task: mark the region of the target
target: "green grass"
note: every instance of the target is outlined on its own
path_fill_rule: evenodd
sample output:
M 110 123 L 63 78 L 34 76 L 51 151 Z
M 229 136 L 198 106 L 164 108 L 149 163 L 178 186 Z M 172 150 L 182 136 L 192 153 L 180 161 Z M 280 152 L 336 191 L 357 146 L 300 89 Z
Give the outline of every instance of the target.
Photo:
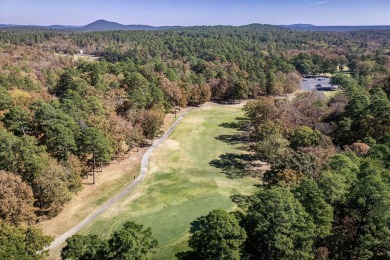
M 234 129 L 220 127 L 220 123 L 233 122 L 238 117 L 243 116 L 240 106 L 232 106 L 212 105 L 207 107 L 193 110 L 189 113 L 172 134 L 152 155 L 149 165 L 149 177 L 124 199 L 111 208 L 98 219 L 80 233 L 85 234 L 98 234 L 108 237 L 110 233 L 119 228 L 125 221 L 132 220 L 142 224 L 146 227 L 151 227 L 154 235 L 159 240 L 159 251 L 154 255 L 155 259 L 171 259 L 180 251 L 188 250 L 187 241 L 189 236 L 188 232 L 192 221 L 214 209 L 234 210 L 237 206 L 229 199 L 232 194 L 252 194 L 255 190 L 254 184 L 259 182 L 254 178 L 228 179 L 220 170 L 209 165 L 210 161 L 218 159 L 219 155 L 226 153 L 236 153 L 240 151 L 234 146 L 214 138 L 220 135 L 230 135 L 238 132 Z
M 324 91 L 322 92 L 326 100 L 329 100 L 334 97 L 341 94 L 342 92 L 342 90 L 337 90 L 335 91 Z
M 132 177 L 139 173 L 140 167 L 140 165 L 137 165 L 136 169 L 130 171 L 122 177 L 114 181 L 112 181 L 111 185 L 104 187 L 103 186 L 100 190 L 100 194 L 94 198 L 91 202 L 91 204 L 97 206 L 101 206 L 110 199 L 115 196 L 118 192 L 118 190 L 122 190 L 125 186 L 132 182 L 134 178 Z

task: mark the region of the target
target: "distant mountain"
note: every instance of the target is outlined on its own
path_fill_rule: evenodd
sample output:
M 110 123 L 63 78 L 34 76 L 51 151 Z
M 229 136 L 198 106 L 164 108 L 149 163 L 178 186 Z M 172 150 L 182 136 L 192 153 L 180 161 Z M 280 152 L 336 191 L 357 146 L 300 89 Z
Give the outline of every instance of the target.
M 80 26 L 58 25 L 43 26 L 37 25 L 24 25 L 4 24 L 0 24 L 0 28 L 17 28 L 21 27 L 26 28 L 30 27 L 33 28 L 40 28 L 56 30 L 76 31 L 87 32 L 99 31 L 128 30 L 160 30 L 167 29 L 180 28 L 180 26 L 163 26 L 157 27 L 146 25 L 125 25 L 118 23 L 104 20 L 100 19 L 84 26 Z
M 180 26 L 165 26 L 157 27 L 146 25 L 124 25 L 119 23 L 107 21 L 105 20 L 98 20 L 96 21 L 91 23 L 78 29 L 78 30 L 86 32 L 91 31 L 102 31 L 123 30 L 155 30 L 168 29 L 177 28 Z
M 0 28 L 39 28 L 57 30 L 75 30 L 80 28 L 83 26 L 79 26 L 61 25 L 52 25 L 48 26 L 34 25 L 23 25 L 5 24 L 0 24 Z
M 239 26 L 241 28 L 252 29 L 261 28 L 265 28 L 265 27 L 281 29 L 281 27 L 276 25 L 264 24 L 255 23 L 251 24 Z
M 83 26 L 78 26 L 62 25 L 51 25 L 49 26 L 45 26 L 43 27 L 47 29 L 60 30 L 69 30 L 78 29 L 82 27 Z
M 310 28 L 315 27 L 315 25 L 309 24 L 294 24 L 292 25 L 283 25 L 283 27 L 287 27 L 300 28 Z
M 168 29 L 181 28 L 181 26 L 160 26 L 156 27 L 147 25 L 124 25 L 119 23 L 108 21 L 102 19 L 93 22 L 84 26 L 55 25 L 46 26 L 32 25 L 24 25 L 4 24 L 0 24 L 0 28 L 16 28 L 20 27 L 27 28 L 41 28 L 55 30 L 59 30 L 81 32 L 106 31 L 121 30 L 148 30 L 146 31 L 155 30 L 163 30 Z M 249 28 L 253 29 L 260 26 L 262 27 L 266 26 L 283 28 L 298 31 L 322 31 L 341 32 L 345 32 L 359 30 L 386 29 L 390 29 L 390 25 L 366 26 L 318 26 L 310 24 L 303 24 L 281 25 L 277 26 L 273 25 L 253 24 L 250 24 L 239 27 L 245 28 Z
M 125 30 L 126 28 L 126 26 L 115 22 L 112 22 L 104 20 L 98 20 L 96 21 L 91 23 L 84 26 L 80 28 L 80 30 L 85 31 L 101 31 L 120 30 Z
M 80 30 L 85 31 L 101 31 L 122 30 L 152 30 L 156 29 L 156 27 L 145 25 L 124 25 L 119 23 L 107 21 L 105 20 L 98 20 L 81 28 Z
M 292 25 L 281 25 L 281 27 L 286 28 L 293 30 L 300 31 L 323 31 L 340 32 L 344 32 L 360 30 L 364 30 L 383 29 L 390 29 L 389 25 L 368 26 L 317 26 L 309 24 L 294 24 Z
M 0 24 L 0 28 L 5 28 L 10 27 L 13 25 L 7 24 Z

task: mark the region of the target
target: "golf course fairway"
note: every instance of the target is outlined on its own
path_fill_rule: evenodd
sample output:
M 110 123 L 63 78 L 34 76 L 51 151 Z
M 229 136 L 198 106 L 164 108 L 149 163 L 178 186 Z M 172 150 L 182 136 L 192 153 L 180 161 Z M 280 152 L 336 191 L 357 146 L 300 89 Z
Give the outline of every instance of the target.
M 249 177 L 237 179 L 229 179 L 221 170 L 210 165 L 211 161 L 226 153 L 241 153 L 238 145 L 233 145 L 215 138 L 222 135 L 233 135 L 239 133 L 236 129 L 219 126 L 224 123 L 237 122 L 236 118 L 243 116 L 242 105 L 221 105 L 208 103 L 204 106 L 192 110 L 188 114 L 169 137 L 156 149 L 150 158 L 146 179 L 134 190 L 104 213 L 80 232 L 82 234 L 97 234 L 106 238 L 127 221 L 134 221 L 152 229 L 153 235 L 159 242 L 159 249 L 154 255 L 154 259 L 175 259 L 175 255 L 179 252 L 189 250 L 187 243 L 189 236 L 190 223 L 197 218 L 208 213 L 214 209 L 224 209 L 230 211 L 236 209 L 236 205 L 232 202 L 230 196 L 237 194 L 251 194 L 257 190 L 254 184 L 258 184 L 259 180 Z

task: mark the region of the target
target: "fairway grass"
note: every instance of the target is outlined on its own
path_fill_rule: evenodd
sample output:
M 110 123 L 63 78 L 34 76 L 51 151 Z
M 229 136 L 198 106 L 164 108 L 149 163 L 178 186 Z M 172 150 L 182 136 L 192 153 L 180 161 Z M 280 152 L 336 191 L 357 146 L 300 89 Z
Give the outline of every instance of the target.
M 220 135 L 228 135 L 237 134 L 237 130 L 218 126 L 223 123 L 234 122 L 237 117 L 243 117 L 242 105 L 226 105 L 209 104 L 205 106 L 192 110 L 179 125 L 168 139 L 157 148 L 150 159 L 148 177 L 132 192 L 83 230 L 81 234 L 97 234 L 107 237 L 127 221 L 132 220 L 152 228 L 153 234 L 159 241 L 159 248 L 153 258 L 158 259 L 174 259 L 177 252 L 188 250 L 187 242 L 189 235 L 190 222 L 214 209 L 224 209 L 230 211 L 236 209 L 236 205 L 231 201 L 230 196 L 237 194 L 252 194 L 256 189 L 253 185 L 260 182 L 254 178 L 229 179 L 220 170 L 209 165 L 210 161 L 218 159 L 219 155 L 227 153 L 236 153 L 241 152 L 235 146 L 216 139 Z

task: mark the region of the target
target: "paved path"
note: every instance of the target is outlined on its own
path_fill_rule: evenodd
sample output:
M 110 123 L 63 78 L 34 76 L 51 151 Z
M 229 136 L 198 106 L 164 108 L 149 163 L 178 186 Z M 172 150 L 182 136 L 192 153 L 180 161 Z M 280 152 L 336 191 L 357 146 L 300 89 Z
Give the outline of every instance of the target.
M 142 158 L 141 165 L 140 173 L 138 177 L 123 190 L 118 194 L 112 198 L 82 221 L 72 228 L 65 233 L 57 237 L 51 244 L 47 249 L 51 250 L 57 247 L 63 243 L 68 238 L 79 232 L 80 230 L 91 222 L 98 217 L 109 208 L 130 192 L 140 183 L 144 180 L 147 174 L 148 164 L 150 156 L 153 152 L 173 131 L 185 116 L 193 108 L 189 108 L 175 121 L 165 133 L 162 137 L 155 141 L 151 147 L 146 151 Z

